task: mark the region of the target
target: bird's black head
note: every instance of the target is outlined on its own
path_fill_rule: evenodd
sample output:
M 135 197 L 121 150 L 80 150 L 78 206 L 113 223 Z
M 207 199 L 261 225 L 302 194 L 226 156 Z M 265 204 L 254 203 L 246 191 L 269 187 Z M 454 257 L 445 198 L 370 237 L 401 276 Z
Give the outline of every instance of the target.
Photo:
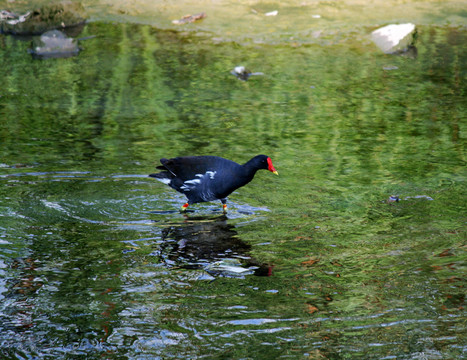
M 248 162 L 247 164 L 258 169 L 265 169 L 270 171 L 277 175 L 278 175 L 278 173 L 274 167 L 272 163 L 272 162 L 271 158 L 265 155 L 257 155 Z

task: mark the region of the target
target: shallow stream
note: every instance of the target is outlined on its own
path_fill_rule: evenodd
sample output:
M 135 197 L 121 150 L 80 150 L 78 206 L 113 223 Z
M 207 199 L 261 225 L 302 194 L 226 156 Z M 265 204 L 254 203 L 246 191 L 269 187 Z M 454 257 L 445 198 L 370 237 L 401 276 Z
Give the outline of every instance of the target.
M 27 53 L 31 41 L 0 35 L 0 66 L 2 73 L 0 96 L 0 353 L 1 359 L 460 359 L 465 357 L 466 165 L 465 155 L 467 40 L 466 27 L 419 25 L 416 56 L 383 55 L 369 40 L 352 34 L 328 44 L 287 42 L 257 44 L 220 41 L 200 32 L 165 30 L 142 24 L 95 21 L 88 23 L 79 36 L 97 36 L 81 42 L 82 52 L 74 58 L 35 60 Z M 242 163 L 260 152 L 269 155 L 280 175 L 259 171 L 253 182 L 230 195 L 228 215 L 222 215 L 220 202 L 194 205 L 185 216 L 177 211 L 186 199 L 148 176 L 161 158 L 182 155 L 219 155 Z M 235 259 L 249 273 L 207 272 L 209 264 Z M 263 74 L 241 82 L 229 72 L 238 64 Z

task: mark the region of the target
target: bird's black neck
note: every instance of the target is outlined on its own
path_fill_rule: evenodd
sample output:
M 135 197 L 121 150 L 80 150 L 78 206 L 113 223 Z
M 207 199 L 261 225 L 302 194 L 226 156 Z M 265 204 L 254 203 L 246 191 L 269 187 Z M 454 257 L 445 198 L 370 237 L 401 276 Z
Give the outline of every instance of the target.
M 256 173 L 260 168 L 258 163 L 258 159 L 255 157 L 254 157 L 244 164 L 243 167 L 246 175 L 249 177 L 253 178 Z

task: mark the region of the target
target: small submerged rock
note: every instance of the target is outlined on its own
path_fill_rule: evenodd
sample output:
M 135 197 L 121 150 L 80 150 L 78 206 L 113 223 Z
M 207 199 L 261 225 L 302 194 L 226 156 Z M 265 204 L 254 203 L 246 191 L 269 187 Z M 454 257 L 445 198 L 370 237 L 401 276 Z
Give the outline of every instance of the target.
M 429 196 L 425 195 L 417 195 L 415 196 L 408 196 L 404 198 L 404 200 L 415 199 L 422 199 L 430 201 L 431 201 L 435 200 Z
M 405 196 L 403 200 L 419 199 L 431 201 L 435 200 L 431 197 L 426 195 L 416 195 L 414 196 Z M 400 202 L 401 200 L 401 198 L 399 196 L 395 195 L 391 195 L 386 201 L 387 203 L 391 203 Z
M 414 37 L 416 33 L 416 29 L 415 25 L 411 23 L 405 24 L 391 24 L 378 29 L 372 32 L 371 36 L 374 43 L 385 53 L 389 54 L 402 53 L 408 51 L 412 46 L 413 48 Z
M 264 73 L 260 72 L 252 72 L 244 67 L 245 66 L 237 66 L 231 71 L 231 75 L 232 74 L 238 78 L 239 80 L 246 81 L 250 76 L 259 75 L 264 75 Z
M 79 53 L 80 48 L 78 47 L 78 43 L 76 39 L 70 38 L 66 36 L 63 32 L 56 30 L 51 30 L 53 31 L 48 31 L 37 38 L 33 40 L 33 48 L 29 50 L 31 54 L 35 57 L 43 59 L 46 58 L 63 58 L 75 56 Z
M 399 196 L 393 195 L 391 195 L 388 199 L 387 201 L 388 203 L 399 202 L 400 200 Z

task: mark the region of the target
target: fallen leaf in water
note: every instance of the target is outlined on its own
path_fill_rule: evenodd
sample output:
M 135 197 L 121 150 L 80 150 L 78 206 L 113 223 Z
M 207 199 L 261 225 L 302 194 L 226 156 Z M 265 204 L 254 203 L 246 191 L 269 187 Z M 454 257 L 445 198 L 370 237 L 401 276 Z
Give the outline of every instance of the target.
M 311 314 L 318 311 L 320 310 L 315 306 L 310 304 L 307 304 L 307 312 Z
M 450 250 L 452 249 L 445 249 L 445 250 L 436 256 L 440 257 L 453 256 L 453 254 Z
M 459 277 L 453 276 L 450 277 L 443 281 L 444 282 L 449 283 L 453 283 L 462 281 L 463 279 Z
M 309 259 L 311 260 L 304 261 L 300 264 L 306 266 L 311 266 L 320 261 L 318 260 L 320 259 Z

